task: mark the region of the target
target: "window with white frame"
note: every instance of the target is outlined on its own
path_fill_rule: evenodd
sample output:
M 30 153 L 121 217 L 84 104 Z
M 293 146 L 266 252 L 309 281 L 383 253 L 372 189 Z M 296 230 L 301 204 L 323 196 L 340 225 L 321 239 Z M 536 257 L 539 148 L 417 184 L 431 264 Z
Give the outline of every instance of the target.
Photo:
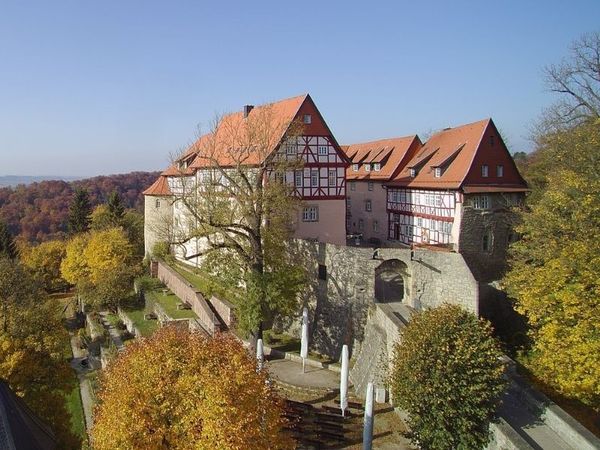
M 365 164 L 364 167 L 366 172 L 370 172 L 371 170 L 371 165 L 369 164 Z
M 349 197 L 347 197 L 346 201 L 347 209 L 351 209 L 351 198 Z
M 365 211 L 370 212 L 372 211 L 372 203 L 370 199 L 366 199 L 368 200 L 365 200 Z
M 490 207 L 490 197 L 487 195 L 477 195 L 472 197 L 472 207 L 476 209 L 489 209 Z
M 417 173 L 416 169 L 412 168 L 409 169 L 409 174 L 412 178 L 416 177 L 416 173 Z
M 374 183 L 372 182 L 368 182 L 368 189 L 369 191 L 373 191 L 374 187 Z
M 355 171 L 355 172 L 359 170 L 359 164 L 355 164 L 357 163 L 353 164 L 352 165 L 352 170 Z
M 328 173 L 328 186 L 336 186 L 337 176 L 337 172 L 334 168 L 334 170 L 329 170 Z
M 503 169 L 504 169 L 503 165 L 497 165 L 496 168 L 496 176 L 499 177 L 503 177 Z
M 302 187 L 303 183 L 303 172 L 301 171 L 295 171 L 295 186 L 298 187 Z
M 373 170 L 376 171 L 380 171 L 381 169 L 381 164 L 379 163 L 374 163 L 373 166 Z
M 312 120 L 312 118 L 310 114 L 305 114 L 303 117 L 303 123 L 306 124 L 311 124 Z
M 319 173 L 318 169 L 312 169 L 311 172 L 311 186 L 314 187 L 318 186 L 319 182 Z
M 328 153 L 328 147 L 326 146 L 318 146 L 318 154 L 321 155 L 327 155 Z
M 489 175 L 489 169 L 488 165 L 485 165 L 485 164 L 481 166 L 481 176 L 484 177 L 488 177 Z
M 317 222 L 318 220 L 318 206 L 306 206 L 308 207 L 304 207 L 302 220 L 305 222 Z
M 356 189 L 356 182 L 354 181 L 350 181 L 350 189 L 351 191 L 355 191 Z
M 297 151 L 297 147 L 296 144 L 288 143 L 286 146 L 286 151 L 287 155 L 296 155 Z
M 442 173 L 442 169 L 439 167 L 435 167 L 434 170 L 434 177 L 438 178 L 441 177 Z
M 416 221 L 416 225 L 420 227 L 424 226 L 423 225 L 423 219 L 420 217 L 418 217 Z

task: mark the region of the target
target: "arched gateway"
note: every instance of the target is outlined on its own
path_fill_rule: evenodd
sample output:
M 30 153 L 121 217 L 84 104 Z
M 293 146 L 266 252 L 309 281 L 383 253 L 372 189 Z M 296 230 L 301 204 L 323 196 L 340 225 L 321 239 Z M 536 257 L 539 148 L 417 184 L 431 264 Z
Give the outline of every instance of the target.
M 395 259 L 385 261 L 375 269 L 375 301 L 380 303 L 401 302 L 405 299 L 406 295 L 408 271 L 407 265 L 403 262 Z

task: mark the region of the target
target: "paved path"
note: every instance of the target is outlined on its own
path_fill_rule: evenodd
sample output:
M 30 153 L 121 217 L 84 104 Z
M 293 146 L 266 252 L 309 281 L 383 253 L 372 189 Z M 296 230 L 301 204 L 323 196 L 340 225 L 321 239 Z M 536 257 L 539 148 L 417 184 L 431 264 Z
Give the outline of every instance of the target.
M 334 391 L 339 390 L 339 386 L 340 374 L 326 369 L 311 366 L 307 364 L 305 368 L 305 373 L 302 372 L 302 364 L 286 359 L 272 359 L 266 362 L 266 366 L 272 377 L 285 383 L 304 388 L 309 388 L 326 389 Z
M 104 311 L 99 313 L 101 317 L 102 325 L 107 329 L 112 340 L 118 351 L 122 351 L 124 349 L 124 345 L 119 332 L 108 320 L 106 316 L 110 313 Z
M 86 373 L 90 372 L 89 365 L 86 369 L 80 364 L 82 360 L 88 356 L 86 351 L 79 348 L 79 339 L 74 335 L 72 335 L 70 341 L 72 350 L 74 357 L 71 361 L 71 367 L 77 372 L 83 409 L 84 411 L 86 429 L 89 436 L 93 423 L 93 409 L 94 403 L 91 388 L 89 381 L 86 377 Z

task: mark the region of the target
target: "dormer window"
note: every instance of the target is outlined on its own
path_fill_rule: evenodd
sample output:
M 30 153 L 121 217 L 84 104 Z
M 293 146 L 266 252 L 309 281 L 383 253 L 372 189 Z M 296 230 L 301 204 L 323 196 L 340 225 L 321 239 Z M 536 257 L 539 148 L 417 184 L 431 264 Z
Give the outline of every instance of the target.
M 412 178 L 416 177 L 417 172 L 416 169 L 412 168 L 409 169 L 409 174 Z
M 312 120 L 312 118 L 310 114 L 305 114 L 303 117 L 303 123 L 306 124 L 311 124 Z
M 439 167 L 435 167 L 434 170 L 434 177 L 438 178 L 441 177 L 442 173 L 442 169 Z
M 359 164 L 352 164 L 352 170 L 356 172 L 357 171 L 359 170 Z
M 481 176 L 484 177 L 488 177 L 489 175 L 489 166 L 484 164 L 484 165 L 481 166 Z
M 374 163 L 373 166 L 373 170 L 376 171 L 380 171 L 381 169 L 381 164 L 379 163 Z
M 371 170 L 371 165 L 369 164 L 365 164 L 365 170 L 366 172 L 370 172 Z

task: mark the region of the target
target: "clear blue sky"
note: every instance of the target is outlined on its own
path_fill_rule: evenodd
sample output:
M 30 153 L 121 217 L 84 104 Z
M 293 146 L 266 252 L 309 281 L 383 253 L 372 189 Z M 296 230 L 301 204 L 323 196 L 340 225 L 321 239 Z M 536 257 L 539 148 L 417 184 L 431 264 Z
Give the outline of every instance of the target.
M 207 124 L 215 113 L 237 110 L 247 103 L 257 104 L 309 92 L 341 144 L 428 131 L 492 116 L 513 150 L 530 150 L 527 128 L 553 97 L 544 89 L 541 68 L 567 55 L 570 42 L 583 33 L 600 29 L 600 1 L 468 1 L 437 2 L 263 1 L 59 1 L 3 1 L 0 10 L 0 175 L 90 175 L 161 169 L 167 165 L 169 152 L 176 151 L 192 139 L 198 124 Z

